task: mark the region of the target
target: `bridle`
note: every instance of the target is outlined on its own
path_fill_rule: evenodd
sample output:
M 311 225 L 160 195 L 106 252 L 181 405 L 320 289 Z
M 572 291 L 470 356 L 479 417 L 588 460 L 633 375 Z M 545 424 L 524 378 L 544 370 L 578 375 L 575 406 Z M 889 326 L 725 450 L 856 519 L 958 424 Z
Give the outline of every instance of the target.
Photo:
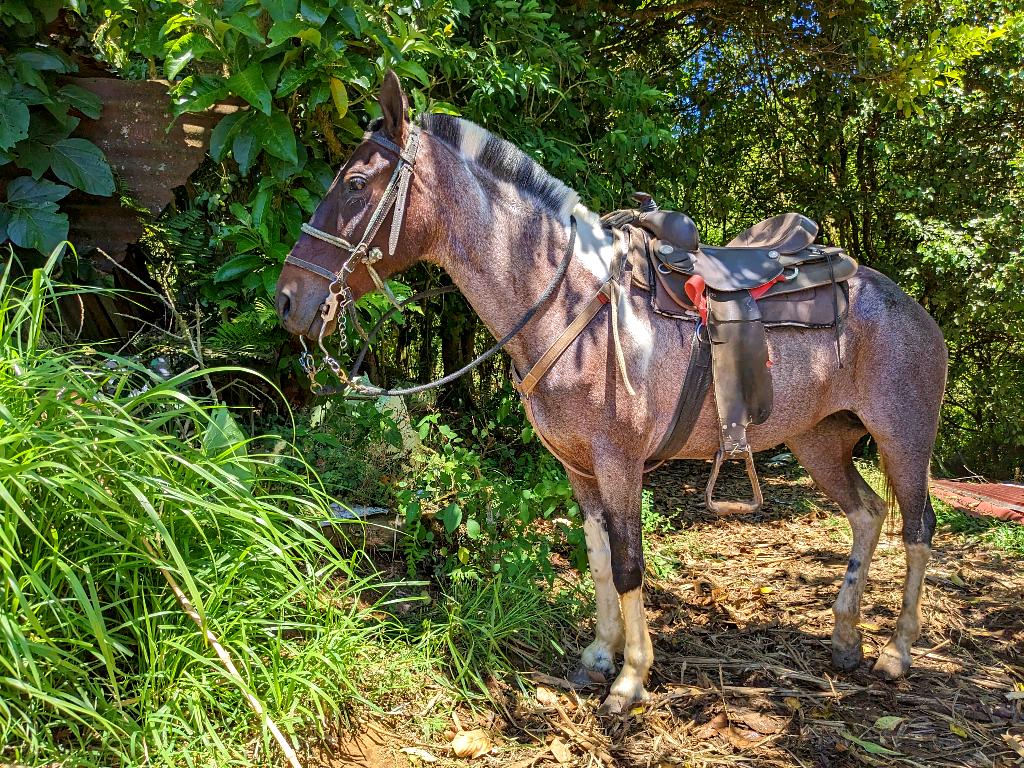
M 340 387 L 325 387 L 315 379 L 320 370 L 301 335 L 303 351 L 299 361 L 309 380 L 314 396 L 354 391 L 368 397 L 393 396 L 413 394 L 444 385 L 470 372 L 506 346 L 551 298 L 564 278 L 574 251 L 577 225 L 575 217 L 570 217 L 570 233 L 564 254 L 554 275 L 542 293 L 509 332 L 495 344 L 464 367 L 430 383 L 404 388 L 387 390 L 357 383 L 358 369 L 374 337 L 385 319 L 414 301 L 455 290 L 454 285 L 423 292 L 399 302 L 372 265 L 384 257 L 379 247 L 370 247 L 390 210 L 394 210 L 388 242 L 388 255 L 393 256 L 401 233 L 410 185 L 420 144 L 421 127 L 413 122 L 405 147 L 399 147 L 379 130 L 368 132 L 363 137 L 397 156 L 398 160 L 383 194 L 372 214 L 360 240 L 354 245 L 342 237 L 320 230 L 307 222 L 301 225 L 301 232 L 348 252 L 337 273 L 289 253 L 284 262 L 319 276 L 329 281 L 327 294 L 320 308 L 321 324 L 317 341 L 326 365 L 340 382 Z M 324 342 L 327 325 L 341 314 L 348 312 L 355 320 L 354 299 L 346 280 L 358 262 L 364 265 L 375 285 L 394 306 L 382 317 L 366 340 L 351 373 L 346 374 L 337 360 L 326 348 Z M 339 351 L 346 351 L 348 344 L 344 330 L 339 330 Z
M 372 265 L 384 257 L 379 247 L 370 247 L 389 212 L 394 209 L 387 247 L 389 256 L 393 256 L 401 233 L 411 180 L 419 148 L 421 128 L 411 123 L 408 137 L 404 147 L 400 147 L 379 130 L 366 133 L 363 138 L 373 142 L 397 156 L 397 162 L 382 196 L 372 213 L 360 240 L 355 245 L 341 237 L 318 229 L 308 222 L 301 225 L 301 232 L 348 252 L 337 273 L 289 253 L 284 262 L 319 276 L 328 281 L 328 290 L 320 309 L 321 324 L 317 341 L 325 363 L 343 383 L 347 383 L 339 362 L 325 347 L 324 340 L 328 324 L 346 312 L 354 314 L 354 298 L 346 280 L 359 262 L 364 265 L 375 285 L 397 308 L 401 305 Z M 314 393 L 318 393 L 322 388 L 315 378 L 318 370 L 315 360 L 307 348 L 304 337 L 299 336 L 303 347 L 300 363 L 310 380 Z M 339 332 L 339 351 L 347 349 L 347 338 L 343 330 Z

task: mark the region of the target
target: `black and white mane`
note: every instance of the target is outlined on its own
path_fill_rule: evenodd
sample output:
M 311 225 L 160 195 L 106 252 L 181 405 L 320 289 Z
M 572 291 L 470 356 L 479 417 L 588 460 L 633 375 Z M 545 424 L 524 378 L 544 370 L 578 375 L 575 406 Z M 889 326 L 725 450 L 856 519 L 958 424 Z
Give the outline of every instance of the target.
M 447 114 L 431 113 L 422 118 L 423 129 L 449 146 L 460 156 L 470 162 L 476 171 L 484 171 L 496 180 L 508 183 L 565 222 L 579 202 L 579 195 L 563 183 L 549 174 L 542 166 L 516 146 L 468 120 Z

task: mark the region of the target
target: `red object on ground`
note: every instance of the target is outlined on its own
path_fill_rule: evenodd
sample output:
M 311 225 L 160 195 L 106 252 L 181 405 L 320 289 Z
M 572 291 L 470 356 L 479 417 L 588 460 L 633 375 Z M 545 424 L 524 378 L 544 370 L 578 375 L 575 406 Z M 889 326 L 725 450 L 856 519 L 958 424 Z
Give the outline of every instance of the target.
M 931 490 L 933 494 L 952 506 L 979 517 L 992 517 L 1002 520 L 1024 524 L 1024 485 L 985 483 L 973 483 L 943 480 L 931 480 Z

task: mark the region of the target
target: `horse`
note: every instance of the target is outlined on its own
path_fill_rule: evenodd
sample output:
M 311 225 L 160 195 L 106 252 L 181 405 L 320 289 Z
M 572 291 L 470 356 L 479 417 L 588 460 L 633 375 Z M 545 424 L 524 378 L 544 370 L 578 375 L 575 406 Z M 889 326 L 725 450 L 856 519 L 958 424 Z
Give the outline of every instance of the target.
M 283 328 L 301 338 L 324 342 L 353 301 L 420 260 L 443 268 L 496 339 L 511 336 L 505 348 L 518 372 L 527 371 L 609 277 L 619 240 L 571 190 L 518 148 L 467 120 L 444 114 L 425 114 L 415 123 L 397 76 L 388 73 L 377 96 L 382 113 L 337 176 L 288 256 L 277 284 L 276 309 Z M 911 647 L 920 635 L 922 588 L 936 522 L 928 491 L 929 469 L 946 379 L 947 350 L 939 327 L 921 306 L 883 274 L 863 266 L 849 282 L 849 314 L 841 329 L 842 365 L 837 363 L 832 332 L 781 327 L 769 330 L 775 408 L 765 423 L 749 428 L 750 446 L 757 452 L 785 443 L 819 488 L 843 509 L 854 537 L 844 579 L 833 607 L 832 664 L 846 672 L 862 664 L 860 609 L 871 560 L 890 506 L 900 510 L 907 568 L 901 610 L 893 633 L 872 670 L 888 680 L 902 676 L 911 665 Z M 648 697 L 645 687 L 654 658 L 644 607 L 641 502 L 645 463 L 665 438 L 687 364 L 694 323 L 654 314 L 644 291 L 627 284 L 613 298 L 622 332 L 616 341 L 605 308 L 584 328 L 529 395 L 528 415 L 536 432 L 563 463 L 582 513 L 589 565 L 596 592 L 596 638 L 582 651 L 577 677 L 612 680 L 602 711 L 617 713 Z M 719 446 L 719 428 L 711 391 L 706 394 L 696 422 L 674 459 L 711 459 Z M 878 446 L 890 501 L 878 496 L 853 464 L 854 445 L 868 433 Z

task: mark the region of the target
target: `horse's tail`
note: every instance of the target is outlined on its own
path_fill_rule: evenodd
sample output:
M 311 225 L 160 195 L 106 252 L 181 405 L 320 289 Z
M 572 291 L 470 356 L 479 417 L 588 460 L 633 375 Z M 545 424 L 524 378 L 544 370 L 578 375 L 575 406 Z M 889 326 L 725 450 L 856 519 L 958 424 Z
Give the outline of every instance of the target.
M 890 536 L 894 535 L 896 528 L 896 520 L 899 514 L 899 509 L 894 488 L 889 475 L 884 459 L 879 452 L 879 468 L 882 479 L 882 487 L 884 503 L 887 509 L 887 532 Z

